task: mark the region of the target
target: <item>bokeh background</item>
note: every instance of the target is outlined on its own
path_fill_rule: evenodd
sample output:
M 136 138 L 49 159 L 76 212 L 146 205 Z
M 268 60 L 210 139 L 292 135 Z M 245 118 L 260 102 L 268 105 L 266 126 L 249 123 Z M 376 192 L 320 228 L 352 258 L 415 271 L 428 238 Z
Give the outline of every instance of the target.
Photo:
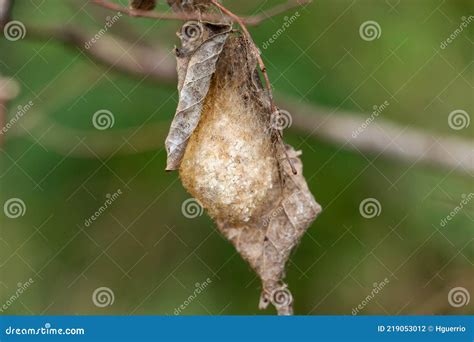
M 13 19 L 25 24 L 26 37 L 13 41 L 0 37 L 0 76 L 14 78 L 22 92 L 8 104 L 6 122 L 15 116 L 19 105 L 34 104 L 6 133 L 1 149 L 0 204 L 17 197 L 25 203 L 24 215 L 14 219 L 0 212 L 0 304 L 11 302 L 2 314 L 172 314 L 183 304 L 180 314 L 274 314 L 274 310 L 258 311 L 259 280 L 230 244 L 221 237 L 206 214 L 193 218 L 184 217 L 181 206 L 188 197 L 175 173 L 165 173 L 164 141 L 177 103 L 178 94 L 173 80 L 129 74 L 91 58 L 88 50 L 66 43 L 68 30 L 79 30 L 91 39 L 105 25 L 106 17 L 117 14 L 80 1 L 57 1 L 27 0 L 14 3 Z M 287 280 L 294 295 L 296 314 L 349 314 L 365 300 L 360 314 L 473 314 L 472 303 L 450 304 L 449 292 L 460 287 L 465 299 L 474 294 L 473 202 L 469 202 L 443 227 L 440 223 L 473 189 L 472 175 L 464 170 L 389 158 L 383 154 L 348 151 L 339 144 L 290 128 L 285 131 L 285 140 L 303 151 L 304 172 L 313 193 L 324 210 L 305 235 L 288 264 Z M 456 131 L 448 125 L 448 113 L 460 109 L 473 116 L 473 22 L 444 49 L 439 45 L 474 12 L 472 0 L 440 0 L 320 0 L 269 19 L 251 30 L 256 42 L 261 48 L 277 97 L 327 108 L 327 115 L 337 116 L 340 110 L 360 113 L 361 119 L 384 101 L 391 103 L 378 118 L 438 136 L 453 136 L 473 143 L 473 124 Z M 151 63 L 172 67 L 172 48 L 179 42 L 175 34 L 181 24 L 177 21 L 151 20 L 122 16 L 97 43 L 105 53 L 114 52 L 133 64 L 133 55 L 143 46 L 161 51 Z M 223 2 L 237 14 L 256 14 L 281 2 L 244 0 Z M 107 130 L 97 130 L 92 123 L 93 114 L 102 109 L 113 113 L 114 125 Z M 381 30 L 379 38 L 366 42 L 358 33 L 362 22 L 377 21 Z M 94 290 L 105 286 L 113 293 L 114 303 L 101 308 L 92 301 Z M 374 198 L 381 204 L 378 216 L 366 219 L 358 208 L 365 198 Z M 84 223 L 110 196 L 120 190 L 122 194 L 89 227 Z M 263 48 L 264 43 L 297 11 L 299 15 L 274 42 Z M 30 277 L 33 282 L 16 300 L 9 300 Z M 376 284 L 389 281 L 371 300 L 366 300 Z M 210 283 L 192 300 L 197 284 Z M 169 10 L 163 3 L 157 9 Z M 124 41 L 131 50 L 122 48 Z

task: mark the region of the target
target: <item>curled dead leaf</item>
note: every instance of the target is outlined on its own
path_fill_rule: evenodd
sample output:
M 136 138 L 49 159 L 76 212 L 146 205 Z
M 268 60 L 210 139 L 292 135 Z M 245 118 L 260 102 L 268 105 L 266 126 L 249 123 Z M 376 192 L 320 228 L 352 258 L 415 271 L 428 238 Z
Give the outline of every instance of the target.
M 185 150 L 187 142 L 197 125 L 199 121 L 203 104 L 208 92 L 211 78 L 215 71 L 217 61 L 230 31 L 230 25 L 218 25 L 191 21 L 184 24 L 179 35 L 183 46 L 176 50 L 178 78 L 179 101 L 175 116 L 171 124 L 171 128 L 165 143 L 168 155 L 166 170 L 174 170 L 178 168 Z

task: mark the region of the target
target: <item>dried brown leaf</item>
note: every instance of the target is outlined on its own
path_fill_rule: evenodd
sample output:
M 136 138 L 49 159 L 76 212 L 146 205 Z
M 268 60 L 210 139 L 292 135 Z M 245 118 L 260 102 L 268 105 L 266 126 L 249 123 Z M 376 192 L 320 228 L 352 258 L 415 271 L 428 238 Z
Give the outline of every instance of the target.
M 197 125 L 199 121 L 204 100 L 208 92 L 211 78 L 215 71 L 217 61 L 230 31 L 230 26 L 191 21 L 184 24 L 179 34 L 182 44 L 182 48 L 176 50 L 177 60 L 179 100 L 175 116 L 165 143 L 167 149 L 168 157 L 166 170 L 174 170 L 178 168 L 185 150 L 187 142 Z

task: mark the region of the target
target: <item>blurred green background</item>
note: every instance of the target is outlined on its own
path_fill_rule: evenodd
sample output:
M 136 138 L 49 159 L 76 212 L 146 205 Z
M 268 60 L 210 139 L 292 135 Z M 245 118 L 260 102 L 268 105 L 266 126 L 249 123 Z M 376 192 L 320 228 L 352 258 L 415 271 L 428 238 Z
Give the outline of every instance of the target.
M 2 314 L 172 314 L 183 304 L 182 314 L 272 314 L 274 310 L 258 311 L 259 280 L 230 244 L 221 237 L 206 214 L 192 219 L 184 217 L 180 206 L 190 196 L 183 190 L 176 173 L 165 173 L 164 141 L 177 103 L 177 90 L 173 82 L 160 82 L 150 77 L 128 75 L 95 61 L 83 50 L 62 44 L 52 37 L 38 37 L 41 28 L 80 28 L 91 37 L 103 27 L 107 16 L 115 14 L 83 2 L 26 0 L 16 2 L 12 18 L 26 25 L 26 38 L 16 41 L 0 38 L 0 76 L 13 78 L 20 83 L 21 94 L 10 103 L 7 120 L 30 101 L 35 104 L 7 133 L 1 152 L 1 204 L 14 197 L 24 201 L 26 210 L 22 217 L 10 218 L 1 212 L 0 255 L 0 307 L 16 293 L 18 283 L 34 281 Z M 448 291 L 459 286 L 474 296 L 473 201 L 468 204 L 443 228 L 440 223 L 473 189 L 473 178 L 459 171 L 391 160 L 383 155 L 363 155 L 290 129 L 285 132 L 285 140 L 303 151 L 304 172 L 313 193 L 324 210 L 307 232 L 288 264 L 286 279 L 294 295 L 296 314 L 349 314 L 372 292 L 374 284 L 388 279 L 389 283 L 360 309 L 360 314 L 473 314 L 472 304 L 456 307 L 449 304 Z M 474 124 L 457 132 L 448 126 L 448 113 L 459 108 L 473 115 L 473 23 L 443 50 L 439 45 L 474 11 L 472 0 L 427 0 L 371 1 L 321 0 L 270 19 L 250 30 L 260 48 L 284 23 L 285 17 L 300 13 L 297 19 L 262 52 L 278 97 L 292 96 L 302 102 L 328 107 L 328 114 L 336 109 L 360 112 L 362 118 L 375 106 L 389 100 L 390 106 L 381 114 L 383 118 L 433 134 L 457 136 L 472 141 Z M 105 34 L 109 38 L 120 36 L 136 47 L 161 45 L 171 53 L 180 22 L 123 17 Z M 280 1 L 241 1 L 224 1 L 225 6 L 240 14 L 256 14 Z M 94 128 L 91 116 L 102 108 L 114 113 L 114 127 L 101 131 Z M 359 213 L 359 205 L 365 198 L 376 198 L 381 204 L 381 214 L 369 220 Z M 374 20 L 382 27 L 379 39 L 363 41 L 358 33 L 362 22 Z M 93 293 L 99 287 L 107 287 L 114 293 L 114 304 L 104 307 L 94 306 Z M 84 222 L 118 189 L 123 193 L 87 228 Z M 208 277 L 212 282 L 188 304 L 184 303 Z M 157 10 L 168 10 L 163 3 Z

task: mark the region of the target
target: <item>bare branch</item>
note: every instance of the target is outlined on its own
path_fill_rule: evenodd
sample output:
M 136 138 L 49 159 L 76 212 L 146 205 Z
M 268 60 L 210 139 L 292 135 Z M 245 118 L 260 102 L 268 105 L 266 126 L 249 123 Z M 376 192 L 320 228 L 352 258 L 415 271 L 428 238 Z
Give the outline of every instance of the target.
M 11 19 L 11 13 L 13 9 L 13 0 L 0 0 L 0 29 L 2 29 Z
M 303 6 L 312 3 L 312 0 L 291 0 L 286 3 L 281 4 L 274 7 L 257 15 L 252 16 L 243 18 L 244 24 L 251 26 L 255 26 L 268 19 L 283 13 L 291 9 Z
M 95 60 L 105 65 L 129 74 L 153 78 L 165 83 L 171 83 L 176 80 L 175 63 L 173 58 L 171 52 L 160 46 L 148 47 L 137 44 L 132 44 L 119 37 L 110 34 L 103 36 L 95 43 L 86 48 L 85 45 L 93 35 L 84 32 L 78 29 L 70 27 L 36 27 L 29 30 L 28 38 L 40 40 L 47 40 L 54 39 L 66 45 L 75 47 L 91 57 Z
M 176 20 L 196 20 L 200 19 L 209 21 L 222 20 L 222 17 L 217 17 L 214 15 L 203 14 L 200 16 L 194 13 L 186 12 L 168 12 L 148 11 L 129 8 L 119 5 L 109 1 L 103 0 L 91 0 L 91 2 L 107 9 L 114 11 L 120 12 L 129 16 L 136 17 L 140 17 L 153 19 Z
M 474 172 L 474 165 L 472 161 L 473 141 L 461 138 L 440 136 L 413 128 L 407 128 L 385 120 L 378 118 L 354 139 L 353 133 L 363 126 L 367 117 L 359 113 L 341 112 L 306 104 L 290 99 L 286 95 L 281 97 L 287 100 L 277 103 L 281 107 L 290 111 L 293 119 L 293 124 L 292 128 L 304 132 L 309 136 L 364 153 L 369 153 L 394 158 L 411 163 L 416 162 L 438 166 L 451 169 L 456 168 L 457 172 L 470 174 Z M 122 39 L 110 35 L 104 36 L 90 49 L 83 49 L 84 42 L 88 40 L 89 35 L 77 29 L 60 28 L 40 29 L 34 28 L 27 37 L 34 35 L 36 39 L 55 39 L 63 43 L 81 48 L 82 52 L 106 65 L 131 75 L 143 77 L 147 76 L 155 82 L 172 84 L 176 82 L 175 62 L 173 56 L 162 47 L 153 48 L 140 45 L 136 45 L 132 48 L 131 44 Z M 161 56 L 158 60 L 162 62 L 157 63 L 157 55 Z
M 125 7 L 106 0 L 91 0 L 91 2 L 107 9 L 123 13 L 133 17 L 140 17 L 153 19 L 174 20 L 201 20 L 213 22 L 219 22 L 226 18 L 220 15 L 205 13 L 179 12 L 164 12 L 139 10 Z M 310 3 L 313 0 L 291 0 L 286 3 L 277 6 L 255 16 L 241 17 L 242 22 L 248 25 L 254 26 L 259 24 L 269 18 L 280 14 L 290 9 Z
M 19 92 L 19 84 L 14 80 L 10 78 L 6 78 L 0 77 L 0 147 L 3 146 L 4 138 L 4 129 L 6 121 L 7 112 L 8 104 L 11 100 L 18 96 Z
M 381 118 L 377 118 L 367 126 L 366 121 L 369 115 L 364 116 L 359 113 L 341 112 L 331 112 L 331 109 L 319 108 L 312 105 L 303 104 L 294 100 L 286 100 L 281 106 L 287 109 L 292 115 L 293 122 L 292 127 L 316 139 L 328 141 L 342 146 L 347 149 L 354 150 L 364 154 L 368 153 L 397 159 L 410 163 L 420 163 L 436 165 L 470 174 L 474 173 L 474 166 L 472 162 L 474 146 L 474 142 L 462 138 L 449 136 L 440 136 L 410 127 L 405 127 Z M 354 132 L 359 132 L 361 127 L 365 127 L 360 133 L 354 134 Z

